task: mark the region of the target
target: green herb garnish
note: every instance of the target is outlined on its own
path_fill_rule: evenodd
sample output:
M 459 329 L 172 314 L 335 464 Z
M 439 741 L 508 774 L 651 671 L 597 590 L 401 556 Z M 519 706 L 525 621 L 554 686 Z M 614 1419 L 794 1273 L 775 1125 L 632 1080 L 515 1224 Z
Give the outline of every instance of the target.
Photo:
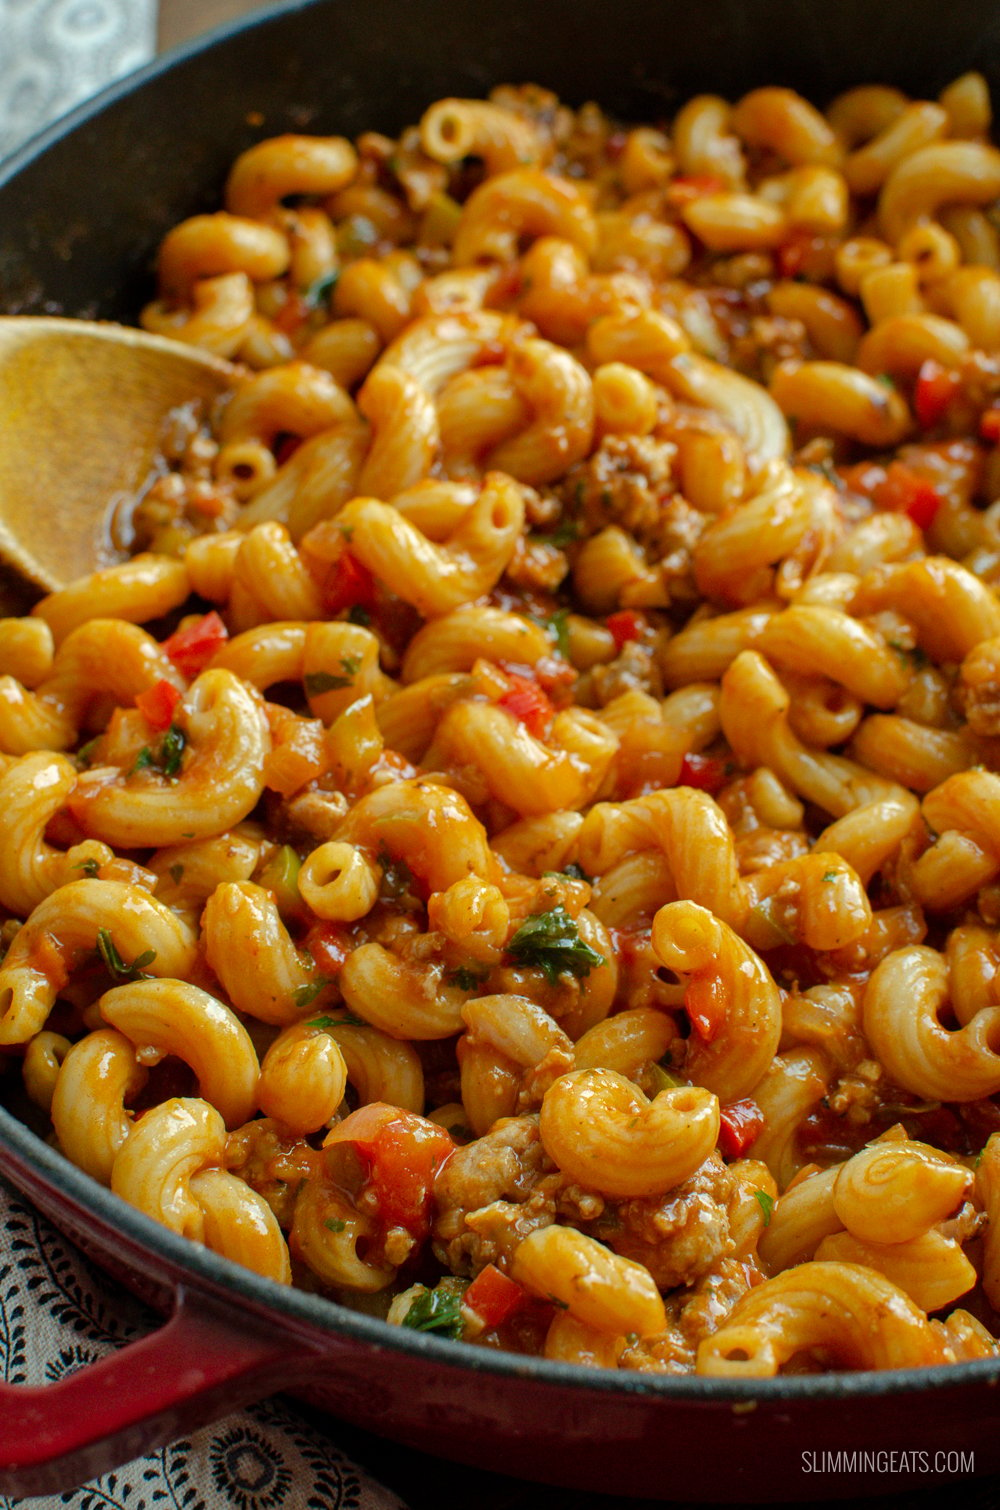
M 771 1215 L 774 1204 L 774 1197 L 764 1190 L 756 1188 L 753 1193 L 762 1211 L 764 1220 L 762 1224 L 766 1227 L 770 1224 Z
M 118 979 L 125 981 L 151 979 L 152 977 L 145 972 L 145 968 L 156 959 L 156 949 L 150 949 L 141 953 L 129 964 L 123 960 L 107 928 L 98 928 L 96 943 L 97 950 L 109 974 Z
M 345 1231 L 347 1223 L 344 1220 L 331 1218 L 324 1221 L 324 1227 L 333 1233 L 339 1233 Z
M 327 1029 L 337 1026 L 370 1026 L 364 1020 L 352 1013 L 346 1011 L 338 1016 L 323 1015 L 308 1022 L 308 1026 L 320 1029 Z M 299 988 L 303 990 L 308 988 Z
M 333 982 L 324 976 L 301 986 L 293 992 L 293 1001 L 296 1006 L 302 1008 L 309 1006 L 324 989 Z
M 335 270 L 317 278 L 308 288 L 303 296 L 306 304 L 313 308 L 328 303 L 339 277 L 339 270 Z
M 97 877 L 100 867 L 99 862 L 93 859 L 86 859 L 76 864 L 73 868 L 82 872 L 85 877 Z
M 310 697 L 318 696 L 331 691 L 343 689 L 353 684 L 353 674 L 344 675 L 323 671 L 306 674 L 303 679 L 303 683 L 306 694 Z
M 180 863 L 176 863 L 169 867 L 169 874 L 175 885 L 179 885 L 184 875 L 185 871 L 184 865 Z
M 453 985 L 462 990 L 473 991 L 488 978 L 489 971 L 480 972 L 470 968 L 462 966 L 446 974 L 444 979 L 446 984 Z
M 551 870 L 543 872 L 543 876 L 563 876 L 590 883 L 594 878 L 587 874 L 579 863 L 570 861 L 560 870 Z
M 351 607 L 348 614 L 348 621 L 353 624 L 363 627 L 368 627 L 371 623 L 371 613 L 360 604 L 356 604 Z
M 563 519 L 552 532 L 535 534 L 532 538 L 538 543 L 551 545 L 557 548 L 563 548 L 581 534 L 580 527 L 577 521 L 570 519 Z
M 449 1337 L 454 1340 L 460 1340 L 463 1332 L 462 1301 L 465 1285 L 460 1290 L 453 1284 L 446 1286 L 446 1281 L 432 1289 L 426 1289 L 415 1297 L 402 1320 L 402 1325 L 414 1330 L 435 1333 Z
M 508 953 L 519 963 L 541 969 L 548 983 L 555 986 L 561 973 L 567 972 L 578 978 L 584 977 L 595 967 L 605 964 L 604 958 L 580 937 L 577 925 L 560 904 L 547 912 L 529 916 L 516 932 L 507 947 Z
M 404 860 L 394 860 L 384 845 L 378 851 L 376 859 L 383 872 L 383 877 L 381 890 L 390 898 L 397 899 L 413 890 L 413 874 Z
M 824 883 L 834 883 L 838 878 L 838 873 L 835 871 L 828 871 L 823 874 L 821 881 Z
M 148 746 L 143 747 L 139 752 L 132 767 L 130 774 L 146 769 L 157 769 L 165 778 L 173 780 L 180 768 L 182 755 L 187 743 L 185 733 L 173 722 L 164 735 L 159 747 L 155 752 Z

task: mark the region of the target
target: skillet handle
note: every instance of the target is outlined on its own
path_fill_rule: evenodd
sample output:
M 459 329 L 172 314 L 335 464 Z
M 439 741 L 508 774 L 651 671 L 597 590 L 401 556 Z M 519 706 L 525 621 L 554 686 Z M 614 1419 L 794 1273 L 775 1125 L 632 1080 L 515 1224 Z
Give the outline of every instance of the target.
M 310 1354 L 275 1329 L 238 1323 L 222 1305 L 179 1286 L 172 1315 L 162 1327 L 41 1388 L 0 1382 L 0 1490 L 16 1498 L 64 1491 L 165 1444 L 244 1405 L 301 1380 L 303 1359 Z

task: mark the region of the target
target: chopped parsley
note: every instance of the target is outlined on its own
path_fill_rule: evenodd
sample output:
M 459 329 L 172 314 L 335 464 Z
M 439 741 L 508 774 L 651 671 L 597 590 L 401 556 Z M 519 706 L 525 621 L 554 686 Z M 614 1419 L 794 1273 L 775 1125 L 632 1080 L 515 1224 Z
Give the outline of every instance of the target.
M 414 1330 L 440 1334 L 459 1341 L 463 1333 L 462 1302 L 465 1285 L 460 1288 L 453 1282 L 444 1281 L 433 1289 L 425 1289 L 414 1298 L 402 1320 L 402 1325 Z
M 89 767 L 95 750 L 103 735 L 98 734 L 83 745 L 76 753 L 75 759 L 85 767 Z
M 352 686 L 354 677 L 361 665 L 361 657 L 342 657 L 340 663 L 344 674 L 321 671 L 306 674 L 302 680 L 307 696 L 312 697 L 334 690 L 343 689 Z
M 319 277 L 309 286 L 304 295 L 304 302 L 312 309 L 328 303 L 339 278 L 339 270 L 334 270 Z
M 561 870 L 551 870 L 543 872 L 543 876 L 563 876 L 590 883 L 594 878 L 587 874 L 579 863 L 571 861 L 564 865 Z
M 296 1006 L 303 1008 L 309 1006 L 316 998 L 332 981 L 325 977 L 320 977 L 299 987 L 293 993 L 293 1001 Z
M 488 978 L 489 972 L 485 971 L 480 972 L 468 967 L 462 966 L 446 974 L 445 983 L 466 991 L 473 991 Z
M 897 386 L 895 379 L 888 373 L 884 372 L 877 375 L 877 382 L 891 390 L 895 391 Z
M 897 641 L 887 641 L 889 647 L 902 657 L 910 661 L 915 670 L 924 669 L 929 663 L 929 658 L 919 646 L 909 647 Z
M 770 1224 L 771 1215 L 774 1204 L 774 1197 L 764 1190 L 756 1188 L 753 1193 L 763 1213 L 763 1224 L 766 1228 Z
M 382 845 L 377 854 L 376 859 L 383 872 L 381 891 L 390 898 L 395 899 L 413 891 L 413 874 L 404 860 L 394 860 L 386 847 Z
M 169 867 L 169 874 L 175 885 L 179 885 L 185 873 L 185 866 L 181 863 L 175 863 Z
M 545 616 L 528 615 L 529 619 L 538 626 L 547 631 L 553 640 L 558 651 L 567 660 L 569 656 L 568 619 L 570 609 L 563 607 L 554 611 L 551 615 Z
M 324 1227 L 332 1233 L 338 1233 L 343 1232 L 346 1228 L 346 1222 L 342 1219 L 331 1218 L 324 1221 Z
M 507 947 L 509 955 L 520 964 L 540 968 L 550 985 L 555 985 L 561 973 L 567 972 L 578 978 L 585 977 L 594 967 L 605 964 L 604 958 L 580 937 L 577 925 L 560 904 L 547 912 L 529 916 L 515 933 Z
M 123 960 L 107 928 L 100 928 L 97 933 L 96 948 L 110 976 L 125 981 L 151 979 L 144 968 L 156 959 L 156 949 L 150 949 L 141 953 L 129 964 Z
M 323 1015 L 308 1022 L 308 1026 L 320 1029 L 327 1029 L 337 1026 L 369 1026 L 364 1020 L 352 1013 L 346 1011 L 341 1015 L 337 1016 Z
M 185 733 L 173 722 L 164 735 L 159 747 L 155 752 L 148 746 L 143 747 L 137 755 L 130 774 L 146 769 L 158 770 L 166 779 L 174 780 L 180 768 L 182 755 L 187 743 Z
M 348 619 L 350 623 L 364 627 L 368 627 L 371 623 L 371 613 L 360 604 L 355 604 L 350 609 L 348 615 Z
M 537 543 L 550 545 L 561 549 L 580 536 L 580 524 L 572 519 L 563 519 L 552 532 L 535 534 L 532 538 Z
M 823 883 L 834 883 L 838 878 L 838 872 L 832 870 L 824 873 L 821 879 Z
M 88 858 L 74 865 L 74 869 L 79 870 L 87 877 L 97 877 L 100 867 L 99 862 L 93 858 Z

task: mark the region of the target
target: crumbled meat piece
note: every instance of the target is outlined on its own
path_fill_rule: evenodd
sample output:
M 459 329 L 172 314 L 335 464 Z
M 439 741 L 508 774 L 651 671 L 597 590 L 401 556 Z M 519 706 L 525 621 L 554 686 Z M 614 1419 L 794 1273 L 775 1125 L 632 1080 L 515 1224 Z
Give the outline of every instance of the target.
M 577 701 L 596 708 L 603 707 L 625 692 L 639 690 L 659 698 L 665 694 L 655 649 L 637 641 L 625 642 L 615 661 L 593 667 L 581 681 L 576 697 Z
M 432 1233 L 436 1255 L 452 1272 L 475 1274 L 489 1262 L 506 1269 L 519 1242 L 531 1231 L 559 1220 L 578 1227 L 598 1220 L 604 1209 L 604 1198 L 577 1185 L 554 1167 L 540 1140 L 537 1115 L 500 1120 L 485 1136 L 459 1150 L 444 1167 L 435 1184 L 436 1215 Z
M 660 531 L 664 508 L 676 491 L 675 475 L 676 447 L 673 442 L 650 437 L 610 435 L 604 438 L 597 450 L 586 460 L 571 468 L 561 488 L 567 506 L 584 534 L 596 533 L 612 524 L 620 526 L 642 543 L 652 542 Z
M 225 1167 L 244 1181 L 267 1201 L 282 1228 L 290 1228 L 298 1190 L 313 1171 L 316 1155 L 314 1150 L 271 1118 L 263 1118 L 248 1123 L 229 1134 L 226 1141 Z
M 693 1373 L 698 1345 L 723 1324 L 733 1307 L 749 1289 L 762 1281 L 764 1276 L 753 1260 L 723 1258 L 689 1290 L 680 1291 L 666 1299 L 668 1325 L 664 1333 L 637 1340 L 624 1350 L 618 1367 L 634 1371 L 664 1373 Z
M 744 338 L 734 341 L 731 360 L 734 366 L 766 385 L 776 365 L 785 360 L 803 361 L 812 355 L 805 327 L 800 320 L 776 316 L 761 316 L 751 320 L 748 333 Z
M 976 646 L 964 660 L 955 690 L 955 699 L 974 733 L 985 737 L 1000 736 L 1000 641 L 989 639 Z
M 603 1216 L 592 1228 L 592 1234 L 621 1255 L 646 1265 L 659 1289 L 665 1291 L 680 1285 L 690 1285 L 732 1251 L 729 1210 L 737 1195 L 734 1178 L 718 1153 L 714 1152 L 686 1182 L 662 1195 L 609 1203 Z

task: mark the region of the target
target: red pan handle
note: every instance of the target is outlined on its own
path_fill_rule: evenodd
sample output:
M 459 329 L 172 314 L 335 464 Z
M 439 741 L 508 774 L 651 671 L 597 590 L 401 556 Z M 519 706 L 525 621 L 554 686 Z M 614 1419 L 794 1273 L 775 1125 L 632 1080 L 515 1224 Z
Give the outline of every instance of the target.
M 0 1490 L 14 1497 L 61 1492 L 125 1463 L 301 1378 L 304 1349 L 296 1347 L 287 1334 L 233 1319 L 232 1312 L 208 1298 L 179 1287 L 172 1315 L 162 1327 L 67 1375 L 55 1383 L 39 1387 L 0 1383 Z

